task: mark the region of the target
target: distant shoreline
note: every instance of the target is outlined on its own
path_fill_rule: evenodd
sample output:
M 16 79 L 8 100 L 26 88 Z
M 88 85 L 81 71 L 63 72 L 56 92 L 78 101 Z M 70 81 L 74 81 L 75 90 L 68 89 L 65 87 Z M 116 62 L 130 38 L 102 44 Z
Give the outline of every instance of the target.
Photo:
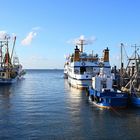
M 65 70 L 63 69 L 23 69 L 26 70 L 59 70 L 57 71 L 61 70 Z

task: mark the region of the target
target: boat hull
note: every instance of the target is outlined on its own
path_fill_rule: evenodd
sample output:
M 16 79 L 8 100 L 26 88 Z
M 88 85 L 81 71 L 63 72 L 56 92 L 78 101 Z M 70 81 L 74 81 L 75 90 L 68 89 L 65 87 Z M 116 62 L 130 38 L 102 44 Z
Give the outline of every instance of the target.
M 17 78 L 13 78 L 15 79 L 0 79 L 0 85 L 7 84 L 11 84 L 16 82 L 17 80 Z
M 87 89 L 90 85 L 91 87 L 91 84 L 92 80 L 90 79 L 79 79 L 68 77 L 68 83 L 73 87 L 79 89 Z
M 115 108 L 126 108 L 128 105 L 128 95 L 125 93 L 119 93 L 115 91 L 110 91 L 112 92 L 108 91 L 102 92 L 98 92 L 92 89 L 90 89 L 89 92 L 89 99 L 97 106 L 103 108 L 108 108 L 106 109 Z
M 131 105 L 134 107 L 140 107 L 140 97 L 136 97 L 132 96 L 131 98 L 130 96 Z

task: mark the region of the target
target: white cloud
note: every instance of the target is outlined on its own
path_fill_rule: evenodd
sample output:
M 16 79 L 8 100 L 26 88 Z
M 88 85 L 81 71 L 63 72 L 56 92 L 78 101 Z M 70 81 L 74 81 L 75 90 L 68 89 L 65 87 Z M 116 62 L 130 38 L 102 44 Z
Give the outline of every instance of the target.
M 79 39 L 84 40 L 85 38 L 84 34 L 83 36 L 82 34 L 79 38 Z
M 33 27 L 32 30 L 37 31 L 41 29 L 41 27 L 39 26 L 35 26 L 37 27 Z
M 5 39 L 6 36 L 9 36 L 6 31 L 0 31 L 0 39 Z
M 30 45 L 33 39 L 37 34 L 38 33 L 31 31 L 33 32 L 29 32 L 27 36 L 26 35 L 25 39 L 23 39 L 21 43 L 23 46 L 27 46 Z
M 84 42 L 84 44 L 92 44 L 96 41 L 96 37 L 94 36 L 92 36 L 87 38 L 86 39 L 84 35 L 80 35 L 80 37 L 73 39 L 67 41 L 67 43 L 73 44 L 76 45 L 81 43 L 81 40 L 85 41 Z

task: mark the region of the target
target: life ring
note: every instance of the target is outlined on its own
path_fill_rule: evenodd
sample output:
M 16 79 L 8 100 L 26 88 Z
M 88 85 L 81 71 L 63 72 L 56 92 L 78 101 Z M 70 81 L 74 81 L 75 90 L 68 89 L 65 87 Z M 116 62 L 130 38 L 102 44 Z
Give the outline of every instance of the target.
M 100 62 L 99 65 L 100 67 L 104 67 L 104 64 Z
M 81 65 L 84 66 L 85 66 L 85 62 L 82 62 Z

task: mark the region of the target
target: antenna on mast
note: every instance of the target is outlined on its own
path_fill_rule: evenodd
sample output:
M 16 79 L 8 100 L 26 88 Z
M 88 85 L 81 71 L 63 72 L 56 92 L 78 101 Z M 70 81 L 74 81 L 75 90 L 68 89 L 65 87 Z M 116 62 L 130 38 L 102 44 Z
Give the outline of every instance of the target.
M 75 40 L 75 44 L 81 47 L 80 48 L 81 53 L 83 53 L 83 52 L 84 47 L 83 49 L 84 45 L 93 44 L 93 42 L 97 39 L 95 37 L 93 38 L 94 37 L 89 38 L 85 38 L 84 35 L 82 35 L 77 39 Z
M 93 44 L 96 39 L 95 37 L 85 38 L 84 35 L 81 35 L 81 36 L 72 40 L 71 40 L 67 42 L 71 43 L 75 45 L 79 45 L 77 46 L 80 47 L 80 52 L 83 53 L 84 49 L 84 47 L 83 49 L 84 45 Z
M 76 44 L 80 46 L 80 50 L 82 54 L 83 52 L 83 46 L 88 44 L 86 41 L 86 40 L 83 35 L 81 36 L 80 37 L 76 42 Z
M 123 49 L 124 45 L 125 44 L 121 43 L 121 77 L 123 74 L 123 69 L 124 65 L 123 60 Z

